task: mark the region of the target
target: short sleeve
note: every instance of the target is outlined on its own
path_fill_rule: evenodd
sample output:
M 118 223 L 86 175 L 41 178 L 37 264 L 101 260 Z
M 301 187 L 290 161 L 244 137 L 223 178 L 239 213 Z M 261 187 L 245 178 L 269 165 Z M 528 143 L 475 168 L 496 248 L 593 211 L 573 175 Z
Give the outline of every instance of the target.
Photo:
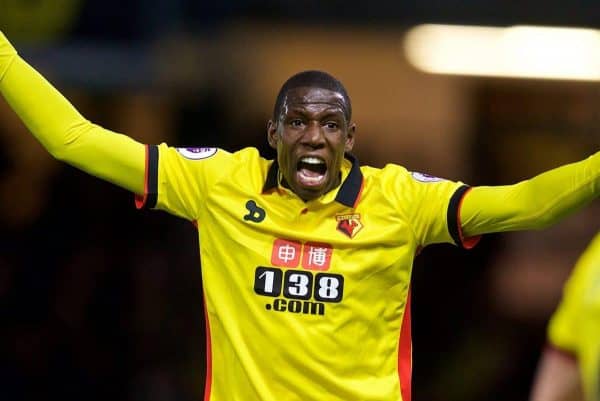
M 193 221 L 198 218 L 199 206 L 204 200 L 212 184 L 225 174 L 231 158 L 231 153 L 217 148 L 175 148 L 162 144 L 157 146 L 153 145 L 147 146 L 146 157 L 145 192 L 143 196 L 136 199 L 137 207 L 163 210 L 171 214 Z
M 473 247 L 476 241 L 465 240 L 462 235 L 459 210 L 463 198 L 470 188 L 462 182 L 456 182 L 421 173 L 404 171 L 400 170 L 398 173 L 401 180 L 397 185 L 400 207 L 406 211 L 408 220 L 420 246 L 436 243 L 452 243 L 467 248 Z

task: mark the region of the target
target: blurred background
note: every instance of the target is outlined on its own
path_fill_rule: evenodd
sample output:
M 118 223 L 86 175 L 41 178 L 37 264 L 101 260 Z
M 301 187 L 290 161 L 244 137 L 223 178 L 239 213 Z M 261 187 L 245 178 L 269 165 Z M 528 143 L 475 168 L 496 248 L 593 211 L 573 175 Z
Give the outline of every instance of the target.
M 279 87 L 293 72 L 322 68 L 344 81 L 351 97 L 358 130 L 355 151 L 362 163 L 380 167 L 391 161 L 415 170 L 475 185 L 510 184 L 556 166 L 586 157 L 600 146 L 600 55 L 600 6 L 595 0 L 510 2 L 462 0 L 403 2 L 372 0 L 319 1 L 65 0 L 0 0 L 0 26 L 26 59 L 55 84 L 88 119 L 147 143 L 165 142 L 175 146 L 218 146 L 231 150 L 254 145 L 271 158 L 264 132 Z M 193 225 L 160 212 L 135 211 L 132 194 L 54 161 L 29 134 L 4 102 L 0 104 L 0 400 L 82 400 L 181 401 L 202 400 L 204 387 L 204 328 L 199 257 Z M 552 228 L 539 232 L 487 235 L 473 251 L 462 251 L 448 244 L 429 247 L 416 260 L 413 276 L 414 401 L 526 400 L 536 363 L 544 343 L 546 322 L 560 298 L 562 286 L 577 257 L 600 226 L 598 201 Z M 508 41 L 505 28 L 517 25 L 575 28 L 574 44 L 558 35 L 562 29 Z M 455 37 L 449 24 L 466 26 Z

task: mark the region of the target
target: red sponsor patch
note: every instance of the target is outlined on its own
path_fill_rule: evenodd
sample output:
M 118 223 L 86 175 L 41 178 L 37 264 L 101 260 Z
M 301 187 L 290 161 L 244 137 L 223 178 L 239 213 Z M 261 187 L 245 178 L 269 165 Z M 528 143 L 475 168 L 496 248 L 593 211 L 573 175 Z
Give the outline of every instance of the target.
M 287 267 L 297 267 L 300 261 L 301 255 L 302 244 L 298 242 L 289 240 L 277 239 L 274 242 L 271 258 L 271 262 L 274 266 Z
M 309 270 L 315 270 L 324 271 L 329 269 L 331 261 L 332 251 L 331 244 L 308 242 L 304 244 L 302 258 L 302 267 Z

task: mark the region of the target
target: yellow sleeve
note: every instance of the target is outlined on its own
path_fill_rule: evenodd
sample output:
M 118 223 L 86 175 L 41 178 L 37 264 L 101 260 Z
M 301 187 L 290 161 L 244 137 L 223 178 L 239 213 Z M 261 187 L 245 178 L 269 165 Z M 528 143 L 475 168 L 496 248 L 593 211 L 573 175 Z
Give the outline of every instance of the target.
M 476 244 L 478 238 L 464 240 L 466 239 L 462 236 L 459 214 L 460 205 L 465 194 L 469 191 L 469 187 L 460 182 L 455 182 L 416 172 L 408 172 L 403 169 L 393 174 L 404 181 L 396 184 L 396 188 L 401 188 L 398 204 L 402 205 L 418 242 L 422 246 L 437 243 L 452 243 L 469 249 Z
M 600 151 L 586 159 L 548 171 L 528 180 L 513 185 L 503 186 L 487 186 L 473 187 L 469 194 L 465 196 L 460 212 L 463 233 L 467 236 L 473 236 L 486 233 L 543 228 L 557 222 L 563 217 L 587 204 L 600 195 Z
M 66 162 L 88 173 L 116 184 L 137 194 L 142 194 L 144 187 L 145 161 L 145 146 L 126 136 L 115 133 L 93 124 L 81 116 L 75 108 L 46 80 L 20 57 L 4 35 L 0 31 L 0 92 L 15 112 L 40 143 L 56 158 Z
M 208 200 L 216 184 L 229 185 L 236 185 L 231 178 L 235 171 L 241 169 L 247 169 L 260 158 L 257 149 L 249 148 L 233 153 L 221 149 L 208 147 L 188 148 L 175 148 L 162 144 L 158 146 L 148 146 L 148 165 L 144 197 L 137 197 L 137 207 L 155 208 L 186 219 L 192 221 L 199 221 L 202 210 L 210 209 L 218 213 L 219 203 L 207 205 Z M 222 177 L 227 177 L 227 183 L 222 182 Z
M 599 232 L 578 260 L 572 273 L 564 289 L 562 300 L 557 309 L 551 318 L 548 327 L 548 340 L 554 346 L 560 349 L 574 353 L 577 353 L 579 346 L 579 337 L 583 331 L 579 324 L 580 319 L 591 319 L 591 317 L 586 315 L 585 304 L 585 297 L 594 291 L 593 286 L 599 281 L 597 276 L 600 272 L 598 268 L 600 264 L 600 234 Z

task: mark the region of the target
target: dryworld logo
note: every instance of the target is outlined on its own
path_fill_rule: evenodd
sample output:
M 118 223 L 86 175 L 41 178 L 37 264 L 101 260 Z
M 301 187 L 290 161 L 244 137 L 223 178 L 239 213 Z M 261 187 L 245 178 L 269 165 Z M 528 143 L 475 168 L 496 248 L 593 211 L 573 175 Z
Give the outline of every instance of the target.
M 248 210 L 248 214 L 244 215 L 243 218 L 246 221 L 251 221 L 257 223 L 261 222 L 265 219 L 266 214 L 265 210 L 261 208 L 257 205 L 255 201 L 249 200 L 245 205 L 246 209 Z

